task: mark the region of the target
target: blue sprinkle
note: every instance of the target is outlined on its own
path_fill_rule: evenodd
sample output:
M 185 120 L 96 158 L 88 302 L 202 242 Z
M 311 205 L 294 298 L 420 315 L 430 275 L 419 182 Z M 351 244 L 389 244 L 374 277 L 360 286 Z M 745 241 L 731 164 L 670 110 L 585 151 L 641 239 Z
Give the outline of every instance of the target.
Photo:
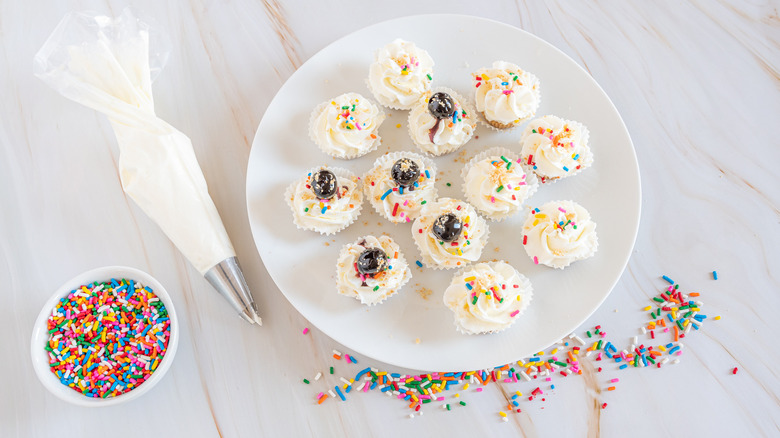
M 671 315 L 672 314 L 668 314 L 666 315 L 668 320 L 673 323 L 674 323 L 674 321 Z
M 345 392 L 348 393 L 351 391 L 352 387 L 350 384 L 346 389 Z
M 422 268 L 423 266 L 423 264 L 418 260 L 417 259 L 416 263 L 418 267 Z
M 419 183 L 418 182 L 414 182 L 413 186 L 415 187 L 419 187 Z
M 642 355 L 641 358 L 643 362 L 643 364 L 646 368 L 648 365 L 648 361 L 647 363 L 646 356 L 644 355 Z
M 335 385 L 335 390 L 341 399 L 342 401 L 346 401 L 346 400 L 343 394 L 337 385 L 336 387 Z
M 673 347 L 675 348 L 670 349 L 668 353 L 669 355 L 673 354 L 681 349 L 679 348 L 681 347 L 677 346 Z
M 716 271 L 712 271 L 713 280 L 718 280 L 718 275 Z
M 400 378 L 400 373 L 391 373 L 391 377 L 396 378 Z
M 404 398 L 405 401 L 409 401 L 407 400 L 411 399 L 411 395 L 406 395 Z
M 515 407 L 519 406 L 519 403 L 517 401 L 513 401 L 512 403 Z
M 555 384 L 551 385 L 551 389 L 555 389 L 555 385 L 553 385 Z
M 665 275 L 663 275 L 662 278 L 669 283 L 673 285 L 675 283 L 672 279 Z
M 325 214 L 327 210 L 327 206 L 324 206 L 321 211 L 321 214 Z
M 466 283 L 466 287 L 468 290 L 472 290 L 474 288 L 468 283 Z
M 531 357 L 530 359 L 529 357 L 529 362 L 535 362 L 540 361 L 540 358 L 538 357 Z
M 452 122 L 455 123 L 457 122 L 457 117 L 458 111 L 455 111 L 453 114 L 452 118 Z
M 428 170 L 426 168 L 425 172 L 426 178 L 430 179 L 430 174 Z
M 579 156 L 579 154 L 576 154 L 573 158 L 574 160 L 578 160 Z
M 563 166 L 563 170 L 567 171 L 568 173 L 569 169 L 565 166 Z
M 399 194 L 403 194 L 403 186 L 399 186 Z
M 381 389 L 381 392 L 385 392 L 389 391 L 393 389 L 393 387 L 388 385 Z
M 624 369 L 628 367 L 628 364 L 624 364 L 620 366 L 619 365 L 619 369 Z
M 696 324 L 691 322 L 691 325 L 695 328 L 693 329 L 698 330 L 699 328 L 700 327 Z
M 616 357 L 615 360 L 616 363 L 618 363 L 622 361 L 622 358 L 620 357 Z
M 380 200 L 384 200 L 391 192 L 392 194 L 392 189 L 390 189 L 382 195 L 380 199 Z
M 501 85 L 503 86 L 507 86 L 510 84 L 507 82 L 502 82 Z
M 369 389 L 371 390 L 375 389 L 375 387 L 379 384 L 376 381 L 372 383 Z
M 517 398 L 519 396 L 516 394 L 515 393 L 512 397 L 513 400 Z

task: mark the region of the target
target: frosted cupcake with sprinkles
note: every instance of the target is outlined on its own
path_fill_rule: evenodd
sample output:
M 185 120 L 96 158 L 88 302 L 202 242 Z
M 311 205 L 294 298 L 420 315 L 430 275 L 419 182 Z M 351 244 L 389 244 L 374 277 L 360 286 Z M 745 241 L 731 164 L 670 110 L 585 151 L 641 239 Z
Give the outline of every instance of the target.
M 472 74 L 475 93 L 476 109 L 483 116 L 486 123 L 498 129 L 507 129 L 516 127 L 534 116 L 540 104 L 541 99 L 538 79 L 532 74 L 509 62 L 498 61 L 493 63 L 492 68 L 482 68 Z
M 418 47 L 414 43 L 397 39 L 375 52 L 374 61 L 369 67 L 368 86 L 374 96 L 380 104 L 395 109 L 408 110 L 430 90 L 434 63 L 428 52 Z
M 406 223 L 418 217 L 424 204 L 436 200 L 437 192 L 435 187 L 436 173 L 436 168 L 432 160 L 415 153 L 407 152 L 397 152 L 382 156 L 375 161 L 374 166 L 363 178 L 363 184 L 366 196 L 373 207 L 381 216 L 394 223 Z
M 504 148 L 493 147 L 475 156 L 464 167 L 461 173 L 464 182 L 463 189 L 467 200 L 478 209 L 481 214 L 492 220 L 499 221 L 511 216 L 518 212 L 525 201 L 536 192 L 539 183 L 533 173 L 526 173 L 522 166 L 520 156 Z
M 504 330 L 511 326 L 527 308 L 533 296 L 532 285 L 528 279 L 505 261 L 478 263 L 478 264 L 462 269 L 454 276 L 449 286 L 445 291 L 443 297 L 444 304 L 453 312 L 456 329 L 463 334 L 473 334 L 496 333 Z
M 371 306 L 381 303 L 389 297 L 397 293 L 411 278 L 411 271 L 398 245 L 392 238 L 383 235 L 378 237 L 372 236 L 361 237 L 354 243 L 349 243 L 341 249 L 337 264 L 337 285 L 339 294 L 358 299 L 363 304 Z
M 464 98 L 448 88 L 438 88 L 427 94 L 411 109 L 408 120 L 409 134 L 416 145 L 422 151 L 435 156 L 446 154 L 454 151 L 464 145 L 473 137 L 477 122 L 475 112 Z
M 324 153 L 337 158 L 350 159 L 362 156 L 374 150 L 382 142 L 378 130 L 385 118 L 384 112 L 368 99 L 357 93 L 346 93 L 329 100 L 317 106 L 310 116 L 309 135 L 312 140 Z
M 582 206 L 572 201 L 553 201 L 531 210 L 523 226 L 522 243 L 525 250 L 534 263 L 562 269 L 574 262 L 592 257 L 596 253 L 598 246 L 598 238 L 596 232 L 596 223 L 592 221 L 589 212 Z
M 473 206 L 463 201 L 450 198 L 441 198 L 435 202 L 426 204 L 422 209 L 420 217 L 416 219 L 412 226 L 412 235 L 421 255 L 423 261 L 426 265 L 435 269 L 450 269 L 464 266 L 479 259 L 486 244 L 489 233 L 487 222 L 479 216 Z
M 315 231 L 325 235 L 334 234 L 342 230 L 354 222 L 361 212 L 363 199 L 362 190 L 360 179 L 347 170 L 333 167 L 322 166 L 311 170 L 303 177 L 289 186 L 285 193 L 285 198 L 293 213 L 293 220 L 296 226 L 302 229 Z
M 532 167 L 533 171 L 540 177 L 542 184 L 574 175 L 591 166 L 593 162 L 593 155 L 588 143 L 589 133 L 588 128 L 578 122 L 562 119 L 552 115 L 548 115 L 531 121 L 525 128 L 520 141 L 522 158 L 525 164 Z

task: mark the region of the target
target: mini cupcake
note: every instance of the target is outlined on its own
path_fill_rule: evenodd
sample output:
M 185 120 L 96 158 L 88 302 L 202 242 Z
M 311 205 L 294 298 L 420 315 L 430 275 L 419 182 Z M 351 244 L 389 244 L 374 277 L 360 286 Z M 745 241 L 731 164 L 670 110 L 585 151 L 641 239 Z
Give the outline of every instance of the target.
M 593 155 L 588 145 L 589 131 L 584 125 L 574 121 L 565 120 L 555 116 L 548 115 L 531 121 L 525 128 L 520 141 L 523 163 L 533 166 L 533 170 L 540 178 L 542 183 L 549 182 L 576 174 L 593 164 Z
M 460 332 L 466 334 L 497 333 L 511 326 L 526 309 L 533 297 L 533 291 L 530 281 L 509 264 L 503 261 L 480 263 L 460 270 L 453 278 L 443 297 L 443 302 L 454 313 L 456 329 Z
M 383 111 L 376 105 L 358 93 L 346 93 L 332 99 L 317 106 L 311 114 L 309 128 L 309 136 L 324 153 L 337 158 L 350 159 L 364 155 L 375 149 L 382 142 L 379 133 L 379 128 L 385 118 Z
M 363 178 L 363 185 L 367 198 L 376 211 L 382 216 L 394 223 L 405 223 L 417 218 L 423 205 L 436 199 L 437 191 L 434 184 L 436 177 L 436 168 L 432 160 L 415 153 L 407 152 L 395 152 L 381 157 L 376 160 L 373 167 Z
M 534 75 L 523 70 L 515 64 L 501 61 L 493 62 L 492 68 L 483 68 L 472 74 L 475 87 L 475 94 L 476 108 L 488 124 L 498 129 L 506 129 L 515 127 L 534 116 L 540 104 L 539 80 Z
M 478 215 L 474 207 L 464 201 L 448 198 L 440 198 L 435 202 L 426 204 L 412 226 L 412 234 L 425 264 L 436 269 L 448 269 L 466 265 L 479 259 L 487 242 L 489 231 L 486 221 Z
M 450 89 L 438 88 L 426 94 L 411 110 L 408 120 L 409 133 L 415 144 L 424 152 L 437 156 L 452 152 L 462 146 L 472 138 L 476 125 L 476 114 L 468 103 L 459 95 Z
M 430 90 L 434 62 L 428 53 L 414 44 L 400 39 L 396 40 L 376 51 L 374 61 L 369 67 L 368 87 L 380 104 L 395 109 L 408 110 Z
M 337 263 L 337 285 L 339 294 L 356 298 L 362 303 L 370 306 L 381 303 L 387 298 L 393 295 L 410 280 L 412 275 L 408 265 L 397 244 L 389 237 L 384 235 L 379 237 L 367 236 L 360 238 L 354 243 L 349 243 L 342 248 Z
M 461 173 L 464 182 L 463 187 L 467 201 L 476 207 L 480 213 L 492 220 L 502 220 L 518 212 L 523 202 L 536 192 L 539 183 L 533 173 L 526 173 L 520 162 L 519 156 L 506 149 L 495 147 L 476 155 L 464 167 Z
M 541 264 L 555 268 L 562 269 L 575 261 L 585 259 L 594 255 L 598 247 L 598 240 L 596 232 L 596 223 L 592 221 L 590 215 L 586 209 L 572 201 L 553 201 L 545 204 L 540 208 L 532 209 L 523 226 L 523 244 L 526 252 L 535 264 Z
M 312 230 L 325 235 L 335 234 L 353 223 L 360 213 L 363 199 L 362 190 L 360 179 L 345 169 L 322 166 L 311 170 L 306 176 L 291 184 L 287 189 L 285 194 L 286 200 L 292 211 L 294 223 L 301 229 Z

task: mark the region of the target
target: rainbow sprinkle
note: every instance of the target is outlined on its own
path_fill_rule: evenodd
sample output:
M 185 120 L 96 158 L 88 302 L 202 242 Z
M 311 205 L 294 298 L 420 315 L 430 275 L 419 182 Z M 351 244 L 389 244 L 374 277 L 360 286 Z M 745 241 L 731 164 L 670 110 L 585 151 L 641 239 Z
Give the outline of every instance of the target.
M 673 281 L 670 286 L 660 293 L 661 301 L 652 300 L 657 309 L 650 321 L 639 328 L 642 334 L 648 336 L 648 345 L 639 344 L 638 335 L 631 338 L 631 346 L 621 350 L 605 338 L 607 334 L 599 324 L 587 331 L 588 337 L 600 338 L 588 346 L 583 338 L 573 333 L 549 347 L 549 352 L 540 351 L 530 358 L 490 369 L 461 372 L 440 372 L 412 375 L 382 371 L 372 367 L 365 367 L 350 379 L 339 377 L 340 383 L 334 388 L 342 400 L 346 400 L 342 392 L 366 392 L 376 390 L 388 396 L 402 400 L 413 410 L 409 418 L 422 414 L 421 406 L 439 402 L 442 410 L 451 411 L 453 406 L 467 406 L 463 398 L 483 391 L 483 387 L 491 383 L 503 383 L 503 389 L 514 392 L 509 403 L 499 410 L 499 419 L 507 421 L 507 413 L 522 412 L 519 397 L 523 396 L 522 392 L 506 385 L 532 385 L 527 401 L 545 400 L 544 389 L 533 381 L 551 382 L 555 378 L 561 379 L 573 375 L 583 375 L 582 363 L 586 358 L 595 363 L 615 363 L 615 371 L 631 368 L 658 368 L 679 363 L 685 347 L 678 341 L 689 333 L 693 324 L 700 325 L 708 317 L 700 313 L 701 303 L 690 299 L 698 297 L 698 293 L 683 294 Z M 685 328 L 681 333 L 673 332 L 667 327 L 661 312 L 685 312 L 680 320 Z M 620 379 L 613 377 L 604 380 L 603 394 L 617 390 Z M 329 396 L 320 391 L 316 397 L 319 405 Z M 666 333 L 670 340 L 665 343 L 656 340 L 661 333 Z M 596 365 L 595 373 L 604 372 L 605 366 Z M 444 394 L 451 390 L 455 393 L 447 400 Z M 466 277 L 467 285 L 476 277 Z M 556 384 L 549 384 L 549 390 L 555 389 Z M 604 402 L 599 405 L 603 410 L 608 404 Z M 730 370 L 732 374 L 738 373 L 735 367 Z M 472 292 L 474 299 L 480 295 Z M 322 373 L 317 373 L 317 381 Z
M 45 348 L 49 356 L 50 369 L 63 384 L 89 397 L 106 398 L 123 394 L 137 387 L 147 380 L 159 365 L 166 351 L 170 335 L 170 321 L 165 306 L 150 288 L 131 280 L 112 281 L 83 285 L 71 291 L 68 296 L 59 300 L 48 319 L 47 326 L 49 338 Z

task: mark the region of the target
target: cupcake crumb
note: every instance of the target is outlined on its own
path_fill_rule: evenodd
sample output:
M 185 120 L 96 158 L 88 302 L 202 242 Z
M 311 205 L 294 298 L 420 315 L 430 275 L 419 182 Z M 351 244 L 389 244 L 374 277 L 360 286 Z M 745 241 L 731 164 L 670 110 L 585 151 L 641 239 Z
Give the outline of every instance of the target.
M 500 246 L 499 248 L 498 246 L 494 248 L 495 253 L 496 252 L 500 252 Z
M 415 344 L 420 344 L 421 342 L 420 338 L 416 338 L 415 340 Z
M 327 242 L 322 243 L 325 245 L 323 246 L 330 246 L 330 244 L 331 243 Z
M 417 291 L 420 296 L 425 300 L 427 300 L 430 295 L 432 294 L 432 290 L 428 288 L 424 287 L 420 287 Z

